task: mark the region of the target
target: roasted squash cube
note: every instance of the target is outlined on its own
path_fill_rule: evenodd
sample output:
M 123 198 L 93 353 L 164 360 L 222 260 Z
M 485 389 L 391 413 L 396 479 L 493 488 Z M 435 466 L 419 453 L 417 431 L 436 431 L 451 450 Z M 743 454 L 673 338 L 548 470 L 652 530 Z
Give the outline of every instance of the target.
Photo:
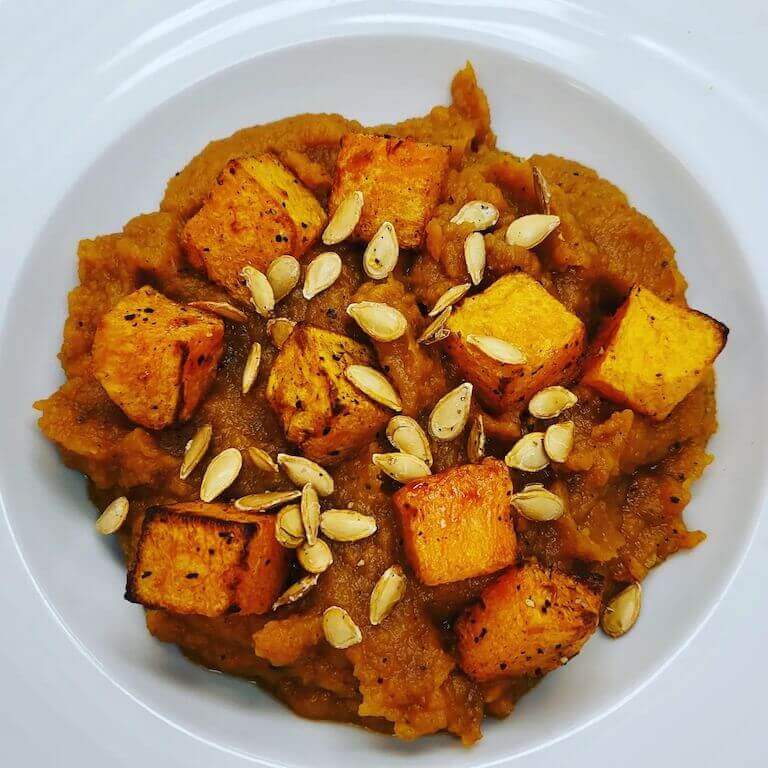
M 94 374 L 110 397 L 132 421 L 150 429 L 160 429 L 188 419 L 207 392 L 215 377 L 218 363 L 223 351 L 224 324 L 218 317 L 173 302 L 150 287 L 145 286 L 120 300 L 101 318 L 94 337 L 92 356 Z
M 594 575 L 578 578 L 531 562 L 512 568 L 484 590 L 478 603 L 468 608 L 456 623 L 457 648 L 462 669 L 472 678 L 483 682 L 505 677 L 540 677 L 563 664 L 576 655 L 597 627 L 603 584 L 602 576 Z
M 253 157 L 243 157 L 230 160 L 220 174 L 202 207 L 185 225 L 182 240 L 190 265 L 205 271 L 211 280 L 221 285 L 236 299 L 247 303 L 250 295 L 239 273 L 247 264 L 265 272 L 272 260 L 283 254 L 290 254 L 298 258 L 317 240 L 325 224 L 325 212 L 313 195 L 274 155 L 268 153 Z
M 429 586 L 453 582 L 494 572 L 508 566 L 515 561 L 517 553 L 516 536 L 512 521 L 510 502 L 512 486 L 508 470 L 500 460 L 489 458 L 480 464 L 457 466 L 432 476 L 414 481 L 399 489 L 392 498 L 400 520 L 406 555 L 419 580 Z
M 423 241 L 426 226 L 438 201 L 448 165 L 449 150 L 445 147 L 417 142 L 410 138 L 392 138 L 354 133 L 342 137 L 328 209 L 332 214 L 346 196 L 357 190 L 363 191 L 364 199 L 362 214 L 353 236 L 356 240 L 369 241 L 383 222 L 388 221 L 394 225 L 400 246 L 409 249 L 419 248 Z
M 372 439 L 392 415 L 357 389 L 345 378 L 344 371 L 349 364 L 372 365 L 372 355 L 365 346 L 345 336 L 309 325 L 298 324 L 284 343 L 274 361 L 267 384 L 266 397 L 280 419 L 287 439 L 298 446 L 308 458 L 321 463 L 332 464 L 354 453 Z
M 144 517 L 133 562 L 129 568 L 125 598 L 149 608 L 159 608 L 182 614 L 195 614 L 212 617 L 235 613 L 258 614 L 267 612 L 282 590 L 288 572 L 289 554 L 275 539 L 275 516 L 240 512 L 230 505 L 217 503 L 189 502 L 150 508 Z
M 664 301 L 647 289 L 635 285 L 624 303 L 597 336 L 582 382 L 596 390 L 603 396 L 659 421 L 664 420 L 670 413 L 699 383 L 727 342 L 728 328 L 716 320 L 700 312 Z
M 582 353 L 585 341 L 585 329 L 581 320 L 570 312 L 535 280 L 522 272 L 503 276 L 481 293 L 464 300 L 446 324 L 451 332 L 445 342 L 446 349 L 468 380 L 474 384 L 479 397 L 490 410 L 496 411 L 520 409 L 537 391 L 547 386 L 564 382 L 573 376 L 575 365 Z M 525 356 L 525 363 L 516 365 L 500 363 L 466 342 L 468 334 L 491 336 L 502 339 L 519 349 Z

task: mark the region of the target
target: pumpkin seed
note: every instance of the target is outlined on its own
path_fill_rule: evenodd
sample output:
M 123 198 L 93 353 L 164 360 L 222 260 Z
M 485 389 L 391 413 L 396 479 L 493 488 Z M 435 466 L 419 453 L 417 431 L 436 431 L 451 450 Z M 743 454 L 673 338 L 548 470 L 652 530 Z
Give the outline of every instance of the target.
M 281 607 L 292 604 L 303 598 L 307 594 L 316 586 L 319 578 L 319 574 L 311 574 L 305 576 L 293 584 L 284 591 L 272 605 L 272 610 L 276 610 Z
M 546 431 L 544 439 L 544 447 L 547 454 L 552 461 L 562 463 L 566 461 L 573 447 L 574 439 L 575 426 L 573 421 L 567 421 L 551 425 Z
M 465 296 L 471 287 L 471 283 L 466 283 L 451 287 L 442 294 L 427 315 L 433 317 L 437 316 L 447 308 L 451 307 Z
M 372 455 L 372 461 L 375 466 L 396 481 L 404 484 L 416 479 L 431 475 L 431 471 L 428 465 L 422 460 L 410 454 L 399 453 L 376 453 Z
M 548 183 L 540 169 L 534 165 L 532 172 L 534 189 L 541 213 L 550 214 L 551 202 L 551 192 Z
M 314 545 L 317 541 L 320 518 L 320 505 L 317 493 L 311 484 L 307 483 L 302 489 L 300 507 L 301 518 L 304 530 L 306 540 L 309 545 Z
M 465 204 L 460 209 L 451 219 L 451 223 L 456 224 L 471 223 L 476 230 L 485 230 L 495 225 L 499 217 L 499 210 L 492 204 L 487 202 L 476 200 L 472 200 Z
M 234 503 L 235 508 L 241 511 L 265 511 L 270 510 L 301 498 L 301 492 L 297 490 L 290 491 L 276 491 L 251 494 L 238 498 Z
M 239 450 L 235 448 L 228 448 L 219 453 L 211 461 L 206 469 L 201 484 L 200 497 L 203 502 L 211 502 L 230 486 L 237 478 L 242 467 L 242 456 Z
M 543 488 L 526 486 L 521 492 L 514 494 L 511 498 L 511 502 L 522 516 L 532 521 L 541 522 L 555 520 L 564 515 L 564 505 L 559 496 Z
M 321 539 L 317 539 L 312 545 L 307 541 L 297 548 L 297 558 L 301 566 L 309 573 L 320 574 L 327 570 L 333 562 L 333 555 L 327 543 Z
M 382 373 L 368 366 L 354 364 L 345 368 L 345 376 L 350 383 L 374 401 L 396 411 L 402 410 L 402 403 L 398 394 L 392 385 Z
M 378 580 L 370 596 L 369 615 L 370 623 L 375 626 L 380 624 L 384 621 L 404 595 L 406 588 L 406 578 L 402 568 L 397 564 L 387 569 Z
M 266 276 L 272 288 L 275 301 L 278 302 L 287 296 L 295 288 L 299 281 L 300 277 L 300 265 L 297 259 L 290 255 L 281 255 L 272 261 L 267 269 Z
M 129 502 L 126 496 L 120 496 L 112 501 L 103 511 L 95 523 L 96 530 L 103 535 L 108 535 L 117 532 L 126 520 L 129 510 Z
M 470 430 L 467 442 L 467 455 L 470 462 L 474 463 L 478 463 L 485 457 L 485 448 L 486 440 L 484 426 L 484 421 L 482 415 L 478 414 L 473 420 L 472 426 Z
M 276 474 L 279 472 L 279 468 L 277 464 L 266 451 L 260 448 L 252 446 L 247 449 L 249 457 L 256 468 L 262 471 Z
M 425 432 L 415 419 L 402 415 L 398 415 L 389 420 L 386 430 L 386 435 L 389 441 L 397 450 L 417 457 L 431 467 L 433 460 L 429 440 Z
M 344 542 L 352 542 L 364 539 L 374 534 L 378 528 L 374 517 L 365 515 L 348 509 L 331 509 L 321 514 L 320 521 L 320 529 L 325 536 L 333 541 Z
M 507 229 L 505 239 L 508 244 L 530 249 L 542 243 L 560 224 L 560 217 L 546 214 L 530 214 L 514 220 Z
M 322 622 L 324 635 L 328 643 L 335 648 L 344 649 L 360 643 L 362 639 L 362 634 L 359 628 L 352 619 L 346 610 L 337 606 L 332 606 L 324 611 Z
M 445 326 L 452 312 L 452 307 L 448 306 L 429 324 L 418 339 L 418 343 L 429 345 L 441 341 L 450 335 L 450 330 Z
M 350 304 L 347 308 L 347 314 L 354 319 L 360 328 L 369 336 L 377 341 L 388 342 L 401 337 L 407 331 L 407 321 L 404 315 L 399 310 L 384 303 L 365 301 Z
M 361 216 L 364 200 L 364 196 L 362 191 L 357 190 L 344 197 L 330 219 L 323 233 L 322 238 L 323 243 L 327 245 L 333 245 L 341 242 L 351 235 L 358 223 Z
M 605 633 L 614 638 L 622 636 L 632 628 L 638 619 L 642 602 L 642 589 L 640 584 L 636 582 L 628 586 L 612 598 L 606 605 L 601 618 L 601 627 Z
M 279 349 L 281 348 L 296 326 L 296 322 L 284 317 L 279 317 L 268 320 L 266 328 L 274 345 Z
M 482 280 L 486 264 L 486 249 L 484 237 L 480 232 L 474 232 L 467 236 L 464 245 L 464 254 L 467 270 L 474 285 L 479 285 Z
M 389 276 L 397 265 L 399 253 L 399 246 L 394 226 L 389 222 L 385 220 L 369 242 L 363 254 L 363 268 L 367 276 L 376 280 L 382 280 Z
M 206 301 L 194 301 L 187 304 L 189 306 L 199 310 L 215 314 L 232 321 L 240 323 L 247 323 L 247 315 L 243 312 L 228 302 Z
M 283 507 L 278 511 L 275 522 L 275 534 L 278 541 L 283 547 L 295 549 L 305 541 L 305 533 L 299 504 L 291 504 Z
M 247 395 L 256 380 L 261 359 L 261 344 L 255 341 L 252 345 L 244 367 L 242 379 L 242 393 Z
M 305 299 L 309 300 L 330 287 L 337 280 L 341 273 L 342 265 L 340 257 L 334 252 L 324 252 L 313 259 L 307 267 L 302 292 Z
M 549 460 L 544 449 L 544 432 L 531 432 L 519 439 L 505 456 L 504 461 L 511 468 L 527 472 L 537 472 L 548 466 Z
M 251 266 L 247 266 L 242 269 L 241 274 L 251 295 L 251 302 L 258 313 L 263 317 L 268 317 L 274 309 L 275 303 L 275 299 L 272 287 L 267 278 L 263 273 Z
M 290 481 L 298 486 L 303 486 L 308 483 L 312 485 L 316 492 L 323 497 L 330 495 L 334 490 L 334 481 L 330 474 L 318 464 L 304 457 L 281 453 L 277 454 L 277 464 L 283 470 Z
M 448 441 L 455 439 L 463 432 L 469 417 L 473 388 L 471 383 L 465 382 L 449 392 L 440 399 L 431 412 L 428 424 L 429 433 L 435 440 Z
M 194 470 L 209 448 L 213 431 L 211 425 L 206 424 L 199 428 L 191 440 L 187 443 L 183 460 L 180 469 L 180 479 L 187 479 Z
M 529 402 L 528 407 L 529 413 L 536 418 L 545 419 L 557 418 L 563 411 L 573 407 L 578 401 L 578 397 L 571 391 L 561 386 L 550 386 L 541 390 L 534 395 Z
M 468 334 L 466 337 L 466 342 L 480 350 L 483 354 L 492 359 L 503 364 L 514 365 L 523 365 L 526 361 L 526 356 L 522 351 L 510 343 L 496 337 L 476 334 Z

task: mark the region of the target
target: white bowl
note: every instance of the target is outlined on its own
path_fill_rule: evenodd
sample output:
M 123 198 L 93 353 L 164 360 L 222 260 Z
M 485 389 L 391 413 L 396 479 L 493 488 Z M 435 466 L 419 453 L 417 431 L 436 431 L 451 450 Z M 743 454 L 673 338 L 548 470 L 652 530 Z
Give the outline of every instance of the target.
M 473 34 L 454 40 L 401 26 L 384 34 L 344 35 L 280 48 L 218 70 L 144 112 L 141 119 L 120 135 L 100 136 L 98 122 L 82 129 L 111 144 L 71 182 L 25 258 L 8 307 L 0 345 L 0 362 L 6 377 L 0 411 L 2 419 L 0 485 L 6 515 L 21 554 L 42 596 L 68 633 L 104 675 L 159 716 L 196 737 L 242 755 L 273 764 L 319 768 L 336 765 L 342 752 L 347 761 L 367 760 L 378 766 L 393 764 L 459 766 L 492 765 L 561 738 L 610 712 L 648 682 L 683 648 L 717 604 L 744 555 L 762 503 L 766 442 L 749 436 L 765 434 L 768 367 L 765 317 L 759 290 L 765 279 L 750 263 L 712 196 L 642 123 L 590 88 L 504 47 L 481 44 Z M 53 391 L 62 380 L 56 362 L 65 312 L 65 294 L 75 283 L 75 250 L 78 239 L 117 230 L 133 215 L 156 208 L 167 179 L 209 141 L 244 126 L 304 111 L 338 111 L 371 124 L 419 114 L 446 100 L 450 76 L 470 58 L 488 94 L 500 146 L 522 154 L 548 150 L 579 159 L 622 186 L 637 207 L 651 216 L 678 250 L 680 264 L 690 283 L 690 303 L 727 323 L 733 333 L 718 364 L 720 429 L 710 446 L 717 459 L 697 485 L 686 518 L 691 528 L 702 527 L 710 538 L 691 554 L 676 556 L 648 578 L 643 617 L 631 634 L 617 643 L 597 636 L 568 668 L 551 675 L 522 701 L 511 719 L 485 722 L 485 739 L 470 751 L 445 736 L 407 744 L 348 727 L 300 720 L 252 685 L 200 670 L 146 634 L 141 609 L 122 601 L 125 571 L 115 548 L 92 531 L 93 512 L 81 477 L 63 467 L 55 451 L 36 430 L 30 402 Z M 118 84 L 115 100 L 146 86 L 141 73 Z

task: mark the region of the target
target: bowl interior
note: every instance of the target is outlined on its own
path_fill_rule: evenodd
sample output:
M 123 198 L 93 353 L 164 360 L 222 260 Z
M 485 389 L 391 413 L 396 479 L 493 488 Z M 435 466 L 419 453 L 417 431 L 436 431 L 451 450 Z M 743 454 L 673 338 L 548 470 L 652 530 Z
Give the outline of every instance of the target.
M 0 468 L 2 499 L 18 548 L 41 592 L 67 632 L 102 671 L 129 694 L 179 728 L 222 747 L 272 764 L 335 766 L 341 749 L 349 759 L 375 756 L 377 765 L 401 762 L 458 766 L 487 764 L 527 752 L 563 736 L 612 710 L 652 678 L 688 641 L 719 600 L 744 554 L 760 508 L 765 444 L 752 438 L 765 421 L 766 328 L 755 279 L 711 197 L 642 124 L 608 101 L 561 74 L 491 48 L 428 38 L 384 36 L 340 38 L 279 50 L 217 73 L 154 109 L 83 172 L 54 211 L 26 261 L 11 302 L 0 350 L 6 380 L 0 448 L 8 459 Z M 421 113 L 447 100 L 449 78 L 469 57 L 488 93 L 500 146 L 522 155 L 547 150 L 579 159 L 620 185 L 638 208 L 649 214 L 672 241 L 690 283 L 690 303 L 723 320 L 733 332 L 718 366 L 720 429 L 710 446 L 717 459 L 697 486 L 686 520 L 710 535 L 694 553 L 676 557 L 648 579 L 643 617 L 631 634 L 617 643 L 597 636 L 567 669 L 547 678 L 506 722 L 487 721 L 485 739 L 470 752 L 442 736 L 407 745 L 353 728 L 301 721 L 252 685 L 200 670 L 146 634 L 141 609 L 123 601 L 124 570 L 116 549 L 97 535 L 82 478 L 67 469 L 36 429 L 32 401 L 53 391 L 63 379 L 56 361 L 68 292 L 75 282 L 77 239 L 118 230 L 133 215 L 156 208 L 166 180 L 209 141 L 242 127 L 299 112 L 338 111 L 372 124 Z

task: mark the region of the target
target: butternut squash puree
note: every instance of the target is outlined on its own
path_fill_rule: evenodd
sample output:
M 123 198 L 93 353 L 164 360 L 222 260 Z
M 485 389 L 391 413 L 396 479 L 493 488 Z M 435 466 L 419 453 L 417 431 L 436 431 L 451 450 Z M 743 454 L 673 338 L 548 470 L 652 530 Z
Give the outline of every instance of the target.
M 384 437 L 335 469 L 334 508 L 348 505 L 376 517 L 379 532 L 372 538 L 335 547 L 335 563 L 305 600 L 275 614 L 210 619 L 147 610 L 147 628 L 160 640 L 177 644 L 190 659 L 207 667 L 258 681 L 296 712 L 307 717 L 353 722 L 408 739 L 446 729 L 468 744 L 478 740 L 483 713 L 506 717 L 532 681 L 516 680 L 479 686 L 459 671 L 452 649 L 451 620 L 494 576 L 428 588 L 411 579 L 406 599 L 381 627 L 367 625 L 369 592 L 384 569 L 405 559 L 390 500 L 394 485 L 374 471 L 369 454 L 386 448 Z M 310 188 L 325 207 L 341 135 L 363 127 L 338 115 L 310 113 L 239 131 L 231 137 L 212 142 L 169 182 L 158 211 L 133 218 L 120 233 L 83 240 L 79 247 L 79 284 L 71 293 L 60 358 L 67 380 L 57 392 L 37 404 L 42 432 L 59 446 L 65 464 L 88 475 L 91 498 L 100 509 L 123 492 L 131 499 L 131 515 L 121 534 L 126 557 L 130 557 L 142 516 L 148 506 L 197 499 L 204 461 L 186 482 L 178 478 L 185 444 L 202 423 L 214 426 L 210 457 L 224 448 L 258 445 L 273 455 L 289 449 L 277 420 L 264 398 L 265 374 L 246 398 L 240 392 L 242 368 L 252 341 L 263 344 L 262 371 L 268 371 L 276 354 L 262 319 L 251 313 L 245 326 L 227 322 L 225 351 L 214 386 L 189 423 L 152 434 L 130 423 L 92 376 L 91 347 L 98 318 L 123 296 L 148 283 L 176 301 L 229 300 L 222 290 L 185 266 L 179 243 L 180 226 L 195 213 L 227 160 L 271 150 Z M 532 275 L 594 331 L 600 319 L 616 307 L 630 285 L 637 283 L 684 305 L 686 282 L 677 268 L 673 248 L 652 221 L 634 209 L 620 190 L 583 165 L 550 154 L 532 159 L 548 177 L 563 223 L 564 245 L 530 251 L 504 243 L 504 226 L 518 215 L 536 210 L 530 164 L 496 147 L 486 99 L 469 66 L 453 79 L 451 107 L 436 107 L 428 115 L 371 130 L 449 146 L 451 167 L 440 204 L 429 224 L 423 253 L 402 258 L 393 278 L 355 295 L 364 281 L 358 246 L 338 245 L 345 269 L 334 286 L 308 303 L 296 291 L 277 308 L 280 315 L 361 338 L 344 311 L 349 302 L 363 298 L 392 303 L 410 317 L 431 304 L 449 286 L 467 278 L 462 253 L 467 227 L 450 224 L 454 200 L 481 199 L 494 203 L 502 211 L 497 233 L 488 240 L 488 272 L 492 278 L 517 270 Z M 576 447 L 564 466 L 552 466 L 533 477 L 512 473 L 516 490 L 528 481 L 554 485 L 567 502 L 567 514 L 552 523 L 532 523 L 518 517 L 518 536 L 524 555 L 569 570 L 590 570 L 604 575 L 610 585 L 641 578 L 671 554 L 697 545 L 705 534 L 688 531 L 682 517 L 693 483 L 710 461 L 705 445 L 716 428 L 714 381 L 711 373 L 666 421 L 658 424 L 606 402 L 586 388 L 577 388 Z M 449 362 L 434 348 L 420 359 L 407 344 L 387 344 L 387 362 L 410 413 L 422 413 L 459 380 Z M 323 642 L 318 617 L 331 604 L 343 605 L 365 630 L 363 643 L 342 652 Z M 492 452 L 502 456 L 527 415 L 506 414 L 488 421 Z M 289 486 L 260 472 L 249 461 L 226 498 Z M 434 445 L 434 472 L 465 461 L 463 440 Z

